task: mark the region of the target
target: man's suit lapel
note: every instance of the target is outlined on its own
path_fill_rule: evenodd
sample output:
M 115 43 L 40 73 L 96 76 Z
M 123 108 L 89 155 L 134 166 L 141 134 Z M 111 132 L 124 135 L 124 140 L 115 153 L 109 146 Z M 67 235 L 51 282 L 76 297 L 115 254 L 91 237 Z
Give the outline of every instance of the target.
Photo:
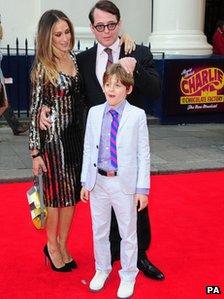
M 125 57 L 126 56 L 124 50 L 124 45 L 122 45 L 120 51 L 119 59 Z
M 92 79 L 93 79 L 100 89 L 102 89 L 100 84 L 96 75 L 96 65 L 97 49 L 97 44 L 92 48 L 92 52 L 91 59 L 89 62 L 89 66 Z

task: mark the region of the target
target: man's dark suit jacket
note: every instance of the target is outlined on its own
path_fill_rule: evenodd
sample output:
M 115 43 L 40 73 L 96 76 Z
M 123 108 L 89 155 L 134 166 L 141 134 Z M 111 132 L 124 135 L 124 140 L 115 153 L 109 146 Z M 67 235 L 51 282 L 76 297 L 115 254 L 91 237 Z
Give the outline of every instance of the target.
M 144 108 L 144 98 L 147 98 L 148 101 L 156 99 L 160 96 L 160 80 L 153 61 L 152 55 L 148 47 L 142 46 L 137 45 L 134 52 L 126 56 L 134 57 L 137 61 L 137 63 L 134 74 L 134 80 L 135 82 L 133 92 L 128 97 L 128 101 L 132 104 L 140 108 Z M 96 67 L 97 45 L 95 46 L 77 55 L 77 61 L 80 73 L 81 73 L 83 84 L 83 89 L 88 106 L 91 107 L 95 105 L 105 103 L 105 96 L 100 85 L 96 75 Z M 124 52 L 124 48 L 121 46 L 120 58 L 126 57 Z
M 148 47 L 137 45 L 135 51 L 128 56 L 134 57 L 137 61 L 137 62 L 134 74 L 134 82 L 135 80 L 133 91 L 128 97 L 128 101 L 137 107 L 144 108 L 144 98 L 147 98 L 148 101 L 156 99 L 160 96 L 160 80 L 155 68 L 152 55 Z M 77 61 L 83 84 L 83 90 L 88 108 L 98 104 L 102 104 L 106 101 L 105 96 L 96 75 L 96 68 L 97 46 L 96 44 L 95 46 L 77 55 Z M 151 238 L 150 221 L 149 223 L 148 209 L 146 208 L 137 213 L 138 256 L 140 257 L 147 250 L 150 244 Z M 112 257 L 118 257 L 120 250 L 120 238 L 116 218 L 112 209 L 111 231 L 110 234 L 111 249 Z M 121 46 L 120 58 L 125 57 L 124 48 Z

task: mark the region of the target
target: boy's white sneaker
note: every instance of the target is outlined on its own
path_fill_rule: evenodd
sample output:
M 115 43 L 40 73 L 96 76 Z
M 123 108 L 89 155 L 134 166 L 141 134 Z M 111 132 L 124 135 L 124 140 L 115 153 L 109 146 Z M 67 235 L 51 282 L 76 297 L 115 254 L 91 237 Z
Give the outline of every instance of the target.
M 117 297 L 120 299 L 129 298 L 133 295 L 134 289 L 135 281 L 129 281 L 121 280 L 120 283 L 117 293 Z
M 90 287 L 90 290 L 95 292 L 99 291 L 103 288 L 106 281 L 108 277 L 110 272 L 100 271 L 102 270 L 96 270 L 96 272 L 94 276 L 90 282 L 89 289 Z

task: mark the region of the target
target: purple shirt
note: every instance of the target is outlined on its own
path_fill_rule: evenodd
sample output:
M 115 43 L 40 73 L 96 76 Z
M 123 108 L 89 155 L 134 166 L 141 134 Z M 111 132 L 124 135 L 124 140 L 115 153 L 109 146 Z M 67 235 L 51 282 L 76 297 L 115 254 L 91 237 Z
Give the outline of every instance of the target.
M 102 122 L 101 132 L 99 148 L 98 164 L 98 168 L 105 170 L 105 171 L 116 170 L 111 164 L 110 157 L 110 135 L 111 123 L 113 119 L 112 116 L 109 111 L 111 109 L 115 110 L 118 114 L 118 121 L 120 122 L 121 117 L 126 103 L 126 99 L 116 106 L 110 107 L 107 102 L 105 109 Z
M 103 117 L 101 131 L 100 141 L 99 145 L 98 168 L 107 171 L 113 170 L 117 170 L 119 169 L 119 165 L 118 164 L 118 169 L 116 169 L 111 165 L 110 156 L 110 133 L 112 118 L 112 116 L 109 111 L 111 109 L 115 110 L 118 114 L 118 118 L 119 122 L 120 122 L 124 108 L 126 104 L 126 100 L 123 101 L 115 106 L 109 106 L 107 102 L 106 105 Z M 145 188 L 136 188 L 136 194 L 143 194 L 148 195 L 149 193 L 149 189 Z

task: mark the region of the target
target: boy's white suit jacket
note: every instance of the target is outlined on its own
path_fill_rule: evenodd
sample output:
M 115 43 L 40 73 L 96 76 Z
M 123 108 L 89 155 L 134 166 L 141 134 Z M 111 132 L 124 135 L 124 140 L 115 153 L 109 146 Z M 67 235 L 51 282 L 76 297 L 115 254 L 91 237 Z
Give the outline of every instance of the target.
M 119 124 L 116 141 L 117 147 L 118 173 L 119 182 L 124 193 L 129 194 L 134 194 L 137 188 L 150 188 L 150 156 L 148 130 L 145 112 L 141 109 L 134 106 L 126 102 Z M 90 191 L 93 189 L 96 181 L 98 156 L 100 140 L 102 121 L 106 104 L 106 103 L 92 107 L 89 111 L 86 126 L 84 146 L 84 150 L 81 180 L 84 184 L 86 189 Z

